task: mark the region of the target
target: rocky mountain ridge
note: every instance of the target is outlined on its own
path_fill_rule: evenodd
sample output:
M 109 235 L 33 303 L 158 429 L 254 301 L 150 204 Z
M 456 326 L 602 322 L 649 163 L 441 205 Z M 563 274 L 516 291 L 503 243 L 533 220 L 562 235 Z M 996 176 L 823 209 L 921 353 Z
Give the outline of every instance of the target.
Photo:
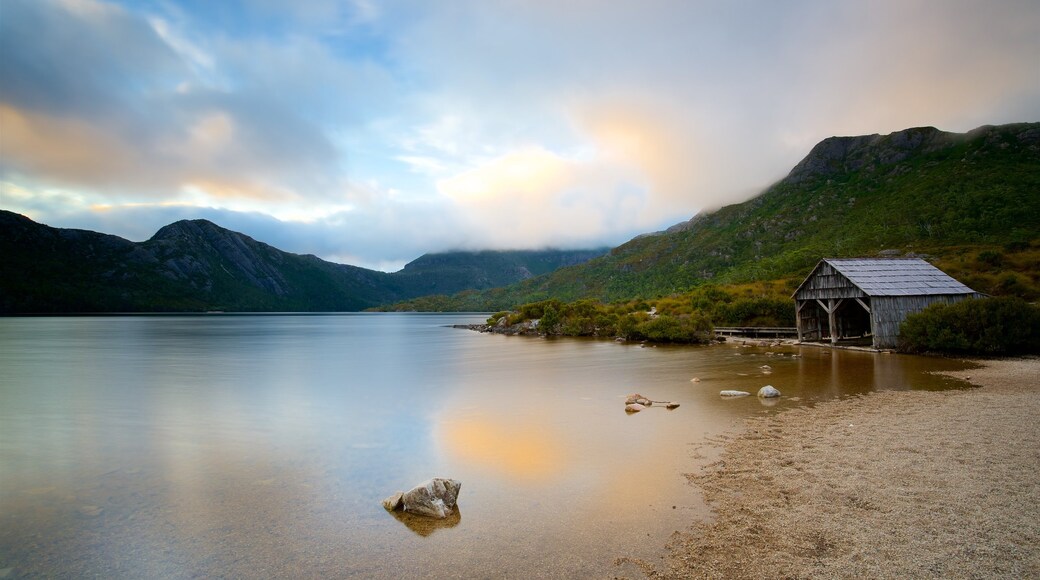
M 468 289 L 483 289 L 515 282 L 551 270 L 563 264 L 573 264 L 604 253 L 607 249 L 569 251 L 555 250 L 504 252 L 455 252 L 422 256 L 397 273 L 388 273 L 324 261 L 312 255 L 292 254 L 205 220 L 183 220 L 163 227 L 150 239 L 139 244 L 115 236 L 83 230 L 51 228 L 14 213 L 0 210 L 0 308 L 0 312 L 123 312 L 152 311 L 355 311 L 439 291 L 453 293 Z

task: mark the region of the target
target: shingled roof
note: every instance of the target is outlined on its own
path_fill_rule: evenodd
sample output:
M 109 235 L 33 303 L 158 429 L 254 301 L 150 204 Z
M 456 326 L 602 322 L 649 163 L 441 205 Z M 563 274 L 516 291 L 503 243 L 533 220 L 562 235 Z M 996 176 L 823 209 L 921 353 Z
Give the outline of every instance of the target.
M 976 292 L 922 259 L 910 258 L 866 259 L 854 259 L 827 259 L 823 260 L 848 279 L 869 296 L 953 295 L 960 294 L 972 294 Z

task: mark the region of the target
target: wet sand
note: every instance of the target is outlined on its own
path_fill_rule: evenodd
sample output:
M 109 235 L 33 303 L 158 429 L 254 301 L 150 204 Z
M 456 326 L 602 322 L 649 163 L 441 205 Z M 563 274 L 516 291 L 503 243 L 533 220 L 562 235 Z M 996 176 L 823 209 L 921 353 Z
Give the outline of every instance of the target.
M 939 392 L 882 391 L 750 420 L 745 431 L 726 443 L 718 461 L 691 477 L 714 510 L 714 519 L 674 535 L 666 560 L 652 563 L 623 559 L 618 562 L 618 573 L 653 577 L 798 578 L 808 577 L 1011 578 L 1040 577 L 1040 358 L 976 361 L 982 368 L 950 373 L 981 388 Z

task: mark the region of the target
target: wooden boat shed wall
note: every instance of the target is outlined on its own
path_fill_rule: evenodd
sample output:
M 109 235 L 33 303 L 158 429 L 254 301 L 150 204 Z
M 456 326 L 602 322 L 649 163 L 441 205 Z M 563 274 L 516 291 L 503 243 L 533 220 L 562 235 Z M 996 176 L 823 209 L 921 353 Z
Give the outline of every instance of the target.
M 822 259 L 795 292 L 797 330 L 800 341 L 823 341 L 827 336 L 832 344 L 841 339 L 860 337 L 872 337 L 873 348 L 893 348 L 897 346 L 899 327 L 906 317 L 938 302 L 952 303 L 981 295 L 922 259 L 898 258 L 872 259 Z

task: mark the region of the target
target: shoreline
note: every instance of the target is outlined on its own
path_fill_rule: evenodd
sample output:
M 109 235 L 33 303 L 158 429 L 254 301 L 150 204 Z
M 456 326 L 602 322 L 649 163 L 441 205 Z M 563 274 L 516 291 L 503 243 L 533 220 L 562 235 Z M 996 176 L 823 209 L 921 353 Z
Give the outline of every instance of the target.
M 978 387 L 949 391 L 882 391 L 748 420 L 742 433 L 725 443 L 718 460 L 688 479 L 702 491 L 714 517 L 672 537 L 665 560 L 657 565 L 630 558 L 618 559 L 619 572 L 637 571 L 649 577 L 835 577 L 1040 577 L 1040 357 L 968 361 L 980 368 L 946 373 Z

